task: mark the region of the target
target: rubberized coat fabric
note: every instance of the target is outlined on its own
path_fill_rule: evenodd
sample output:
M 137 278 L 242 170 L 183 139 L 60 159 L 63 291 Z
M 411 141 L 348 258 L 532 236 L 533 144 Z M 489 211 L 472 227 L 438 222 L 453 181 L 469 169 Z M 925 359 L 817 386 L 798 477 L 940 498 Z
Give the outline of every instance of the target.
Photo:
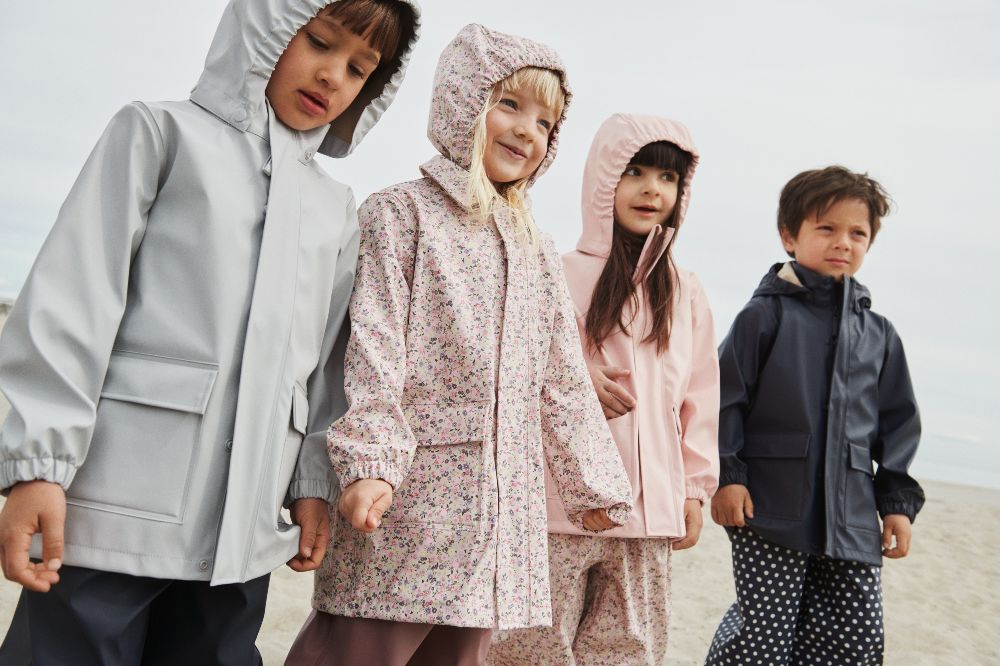
M 344 409 L 341 381 L 343 345 L 336 343 L 353 283 L 358 243 L 355 203 L 349 188 L 330 179 L 312 158 L 317 150 L 345 156 L 375 123 L 397 91 L 416 32 L 384 76 L 362 91 L 353 116 L 306 133 L 290 130 L 271 114 L 264 92 L 273 67 L 295 32 L 328 3 L 314 0 L 234 0 L 226 9 L 190 101 L 131 103 L 114 116 L 76 181 L 10 315 L 0 343 L 0 386 L 12 407 L 0 436 L 0 488 L 36 478 L 59 483 L 67 490 L 66 564 L 140 576 L 228 583 L 252 580 L 285 563 L 297 550 L 299 530 L 281 519 L 281 506 L 301 497 L 329 497 L 332 487 L 325 447 L 325 429 Z
M 334 615 L 483 628 L 515 628 L 549 624 L 551 618 L 545 511 L 544 466 L 549 464 L 561 497 L 577 525 L 588 509 L 607 508 L 613 519 L 623 524 L 631 509 L 629 485 L 587 376 L 558 254 L 546 235 L 536 250 L 520 238 L 509 207 L 501 202 L 491 223 L 481 223 L 467 200 L 471 122 L 484 107 L 494 85 L 523 66 L 545 67 L 565 76 L 558 56 L 546 46 L 472 25 L 463 29 L 440 57 L 428 134 L 442 154 L 421 167 L 425 177 L 374 193 L 361 208 L 361 255 L 351 310 L 352 332 L 345 372 L 350 411 L 330 429 L 330 455 L 343 487 L 361 478 L 381 478 L 395 486 L 393 502 L 374 534 L 363 534 L 336 514 L 330 551 L 316 579 L 314 608 Z
M 881 565 L 881 532 L 876 515 L 903 514 L 913 520 L 924 501 L 923 490 L 907 471 L 916 453 L 920 435 L 920 420 L 902 345 L 890 321 L 870 310 L 870 291 L 851 277 L 841 284 L 793 262 L 774 265 L 736 319 L 719 349 L 722 384 L 720 427 L 721 484 L 746 484 L 754 504 L 754 518 L 747 521 L 752 530 L 769 541 L 804 553 Z
M 587 343 L 586 314 L 611 248 L 616 185 L 630 160 L 645 145 L 659 141 L 670 141 L 693 156 L 681 198 L 676 204 L 675 227 L 682 226 L 689 202 L 699 154 L 685 126 L 675 121 L 653 116 L 616 114 L 604 122 L 595 137 L 585 167 L 583 182 L 583 232 L 575 252 L 564 255 L 563 261 L 588 366 L 617 366 L 630 371 L 621 382 L 638 401 L 632 412 L 607 421 L 631 481 L 635 511 L 627 525 L 598 534 L 603 537 L 684 537 L 684 499 L 708 500 L 716 490 L 719 470 L 717 443 L 719 383 L 713 320 L 704 291 L 695 274 L 678 267 L 674 275 L 675 296 L 670 340 L 667 350 L 659 354 L 655 342 L 645 340 L 652 325 L 645 293 L 646 279 L 658 261 L 668 261 L 664 255 L 675 228 L 655 227 L 650 233 L 637 264 L 646 274 L 635 273 L 636 300 L 626 304 L 626 331 L 616 328 L 597 350 Z M 565 510 L 551 483 L 548 501 L 549 531 L 559 533 L 583 534 L 566 517 Z

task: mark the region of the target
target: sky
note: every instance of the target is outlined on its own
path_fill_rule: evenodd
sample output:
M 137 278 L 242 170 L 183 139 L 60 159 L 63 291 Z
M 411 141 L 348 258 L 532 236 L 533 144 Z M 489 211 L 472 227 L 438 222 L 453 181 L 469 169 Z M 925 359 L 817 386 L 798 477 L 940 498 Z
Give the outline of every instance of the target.
M 924 420 L 924 444 L 913 471 L 926 477 L 1000 487 L 1000 311 L 993 281 L 1000 230 L 1000 130 L 1000 4 L 987 0 L 849 0 L 833 3 L 787 0 L 692 2 L 637 0 L 622 2 L 424 0 L 422 35 L 399 97 L 357 151 L 345 160 L 323 160 L 330 174 L 353 187 L 358 200 L 390 184 L 419 177 L 417 166 L 435 154 L 424 134 L 434 68 L 441 49 L 470 21 L 546 42 L 562 54 L 575 92 L 554 165 L 532 190 L 536 220 L 562 250 L 571 250 L 579 234 L 581 173 L 593 133 L 614 112 L 654 113 L 680 120 L 689 126 L 702 156 L 687 219 L 675 245 L 676 262 L 700 275 L 710 297 L 720 338 L 771 263 L 784 259 L 773 221 L 782 184 L 801 170 L 839 163 L 879 178 L 896 203 L 857 277 L 873 291 L 873 309 L 891 318 L 905 344 Z M 58 0 L 50 3 L 7 2 L 0 28 L 0 242 L 0 297 L 15 297 L 72 181 L 111 115 L 130 100 L 184 99 L 200 74 L 205 54 L 225 3 L 219 0 L 95 0 L 85 3 Z

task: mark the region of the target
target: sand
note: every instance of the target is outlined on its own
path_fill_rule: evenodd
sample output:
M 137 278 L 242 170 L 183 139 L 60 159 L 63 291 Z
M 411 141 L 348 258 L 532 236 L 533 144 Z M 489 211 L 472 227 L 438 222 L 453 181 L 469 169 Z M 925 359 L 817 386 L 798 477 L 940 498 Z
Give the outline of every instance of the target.
M 1000 548 L 1000 490 L 925 481 L 928 500 L 915 525 L 910 557 L 885 563 L 884 572 L 886 631 L 886 664 L 950 666 L 1000 664 L 1000 576 L 997 572 Z M 701 664 L 719 619 L 734 598 L 728 542 L 722 529 L 709 523 L 697 548 L 674 555 L 673 610 L 669 655 L 666 664 L 676 666 Z M 268 607 L 258 643 L 266 665 L 279 665 L 309 610 L 312 576 L 283 568 L 272 575 Z M 5 635 L 20 591 L 17 585 L 0 579 L 0 635 Z M 8 407 L 0 396 L 0 420 Z M 0 312 L 0 328 L 5 318 Z

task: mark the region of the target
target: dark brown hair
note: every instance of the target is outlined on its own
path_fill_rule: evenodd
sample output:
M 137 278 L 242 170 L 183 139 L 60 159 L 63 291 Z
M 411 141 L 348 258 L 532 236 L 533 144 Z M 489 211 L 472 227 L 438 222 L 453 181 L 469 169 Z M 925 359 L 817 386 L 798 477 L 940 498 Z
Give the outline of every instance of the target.
M 397 0 L 340 0 L 327 6 L 318 14 L 322 17 L 335 19 L 354 34 L 367 40 L 370 46 L 381 54 L 379 69 L 393 61 L 401 44 L 405 46 L 411 39 L 415 19 L 411 6 Z
M 605 339 L 617 328 L 626 333 L 624 309 L 627 302 L 635 302 L 636 288 L 633 277 L 647 237 L 629 232 L 615 220 L 611 248 L 607 261 L 594 289 L 585 322 L 587 338 L 594 349 L 600 349 Z M 646 299 L 652 324 L 650 332 L 642 342 L 655 341 L 658 354 L 668 349 L 671 326 L 674 295 L 674 281 L 676 272 L 671 254 L 676 232 L 669 242 L 660 261 L 654 266 L 645 282 Z M 676 228 L 677 213 L 687 184 L 687 176 L 691 161 L 691 155 L 670 142 L 660 141 L 646 145 L 635 154 L 628 164 L 676 171 L 678 175 L 678 189 L 675 207 L 664 225 Z
M 829 167 L 801 172 L 785 185 L 780 195 L 777 222 L 779 233 L 786 232 L 793 238 L 797 238 L 802 224 L 808 218 L 814 215 L 818 217 L 824 215 L 834 204 L 846 199 L 859 199 L 867 205 L 869 211 L 870 235 L 869 243 L 873 243 L 881 225 L 881 218 L 889 213 L 891 200 L 882 185 L 865 173 L 855 173 L 842 166 L 836 165 Z

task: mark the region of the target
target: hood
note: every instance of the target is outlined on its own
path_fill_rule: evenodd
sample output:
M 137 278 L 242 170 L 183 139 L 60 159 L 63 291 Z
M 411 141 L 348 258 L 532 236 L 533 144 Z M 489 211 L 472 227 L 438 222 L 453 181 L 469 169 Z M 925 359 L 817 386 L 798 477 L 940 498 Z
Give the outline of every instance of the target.
M 203 73 L 191 93 L 191 100 L 237 129 L 263 134 L 266 130 L 268 114 L 265 96 L 265 88 L 275 65 L 296 32 L 330 2 L 326 0 L 232 0 L 225 9 L 207 56 Z M 393 62 L 368 81 L 353 104 L 328 126 L 301 133 L 309 147 L 331 157 L 343 157 L 352 152 L 389 106 L 401 84 L 410 55 L 419 34 L 419 6 L 412 0 L 398 0 L 412 9 L 414 19 L 411 34 L 403 34 L 398 52 Z
M 610 254 L 613 233 L 614 199 L 618 182 L 630 159 L 645 145 L 659 141 L 670 141 L 693 156 L 687 173 L 683 175 L 684 190 L 681 200 L 676 203 L 676 228 L 682 224 L 691 197 L 691 182 L 699 160 L 699 154 L 687 128 L 680 122 L 657 116 L 626 114 L 615 114 L 606 120 L 597 131 L 587 158 L 583 175 L 582 204 L 583 231 L 577 246 L 579 251 L 605 258 Z M 661 255 L 673 232 L 657 227 L 650 235 L 650 241 L 662 236 L 663 240 L 658 243 Z M 645 255 L 650 248 L 648 242 Z M 640 263 L 647 263 L 644 258 Z
M 833 277 L 823 276 L 814 272 L 793 261 L 774 264 L 764 276 L 753 295 L 758 296 L 789 296 L 805 298 L 824 292 L 833 293 L 837 283 Z M 853 278 L 846 278 L 844 285 L 852 287 L 850 297 L 855 310 L 870 309 L 871 305 L 870 290 Z
M 529 181 L 529 186 L 546 171 L 556 156 L 559 133 L 570 102 L 571 92 L 561 60 L 557 53 L 546 45 L 521 37 L 497 32 L 476 24 L 464 26 L 440 57 L 435 75 L 427 136 L 440 154 L 463 169 L 469 170 L 471 163 L 474 123 L 489 99 L 495 84 L 520 69 L 531 66 L 553 70 L 559 75 L 566 98 L 562 116 L 558 119 L 552 131 L 547 153 L 539 167 Z

